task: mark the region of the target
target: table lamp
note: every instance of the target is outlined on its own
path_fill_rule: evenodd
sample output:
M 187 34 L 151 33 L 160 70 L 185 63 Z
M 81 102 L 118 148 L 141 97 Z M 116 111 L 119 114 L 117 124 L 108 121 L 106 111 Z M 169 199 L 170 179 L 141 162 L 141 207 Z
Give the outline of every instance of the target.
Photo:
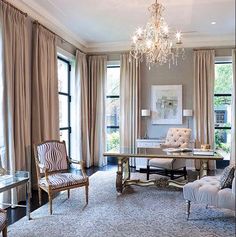
M 189 117 L 192 117 L 193 115 L 193 110 L 189 109 L 184 109 L 183 112 L 183 116 L 186 117 L 187 117 L 188 129 L 189 127 Z
M 149 117 L 150 117 L 151 112 L 150 109 L 142 109 L 141 112 L 141 117 L 144 117 L 145 120 Z M 148 138 L 147 131 L 147 121 L 145 121 L 145 134 L 144 137 L 146 140 Z

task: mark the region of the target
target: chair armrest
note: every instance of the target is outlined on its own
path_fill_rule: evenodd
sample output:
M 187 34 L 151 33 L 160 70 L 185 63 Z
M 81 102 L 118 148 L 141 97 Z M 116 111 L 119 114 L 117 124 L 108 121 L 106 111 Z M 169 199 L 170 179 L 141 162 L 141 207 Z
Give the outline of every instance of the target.
M 0 212 L 5 213 L 7 213 L 7 210 L 0 208 Z
M 87 177 L 87 175 L 84 168 L 84 161 L 80 160 L 82 161 L 71 160 L 73 159 L 68 158 L 69 163 L 72 164 L 76 164 L 80 165 L 81 171 L 83 177 Z

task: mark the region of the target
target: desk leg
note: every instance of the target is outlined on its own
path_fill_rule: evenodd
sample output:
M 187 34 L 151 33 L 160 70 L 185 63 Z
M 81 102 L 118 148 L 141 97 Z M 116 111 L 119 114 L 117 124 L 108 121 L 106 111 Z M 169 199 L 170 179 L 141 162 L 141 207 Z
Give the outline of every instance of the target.
M 118 157 L 118 167 L 116 179 L 116 189 L 119 194 L 121 194 L 125 185 L 126 180 L 130 179 L 130 173 L 129 162 L 129 158 L 127 157 Z
M 207 176 L 208 172 L 208 161 L 206 160 L 202 160 L 201 162 L 199 178 L 201 178 L 205 176 Z
M 31 192 L 31 188 L 30 181 L 28 181 L 26 185 L 26 212 L 29 220 L 31 219 L 30 216 L 30 204 Z
M 123 189 L 122 181 L 123 167 L 123 163 L 121 158 L 119 156 L 118 158 L 118 167 L 116 179 L 116 189 L 118 193 L 122 193 Z

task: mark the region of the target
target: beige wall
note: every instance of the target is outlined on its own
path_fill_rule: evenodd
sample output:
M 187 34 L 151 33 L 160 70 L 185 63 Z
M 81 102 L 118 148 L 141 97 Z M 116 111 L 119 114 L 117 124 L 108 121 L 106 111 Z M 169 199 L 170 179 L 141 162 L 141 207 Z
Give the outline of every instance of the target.
M 193 49 L 185 49 L 185 60 L 179 60 L 177 66 L 173 65 L 169 68 L 168 64 L 161 66 L 154 66 L 149 70 L 144 61 L 141 66 L 141 108 L 146 109 L 144 108 L 150 109 L 151 101 L 151 85 L 183 85 L 183 109 L 193 109 Z M 150 117 L 147 121 L 148 135 L 151 138 L 158 138 L 165 137 L 169 127 L 187 127 L 187 121 L 185 117 L 183 117 L 183 124 L 177 125 L 152 125 Z M 222 49 L 218 48 L 220 49 L 216 49 L 216 56 L 231 56 L 231 49 Z M 142 135 L 145 134 L 145 122 L 142 118 Z M 194 129 L 193 128 L 193 118 L 190 118 L 190 128 Z
M 171 65 L 169 69 L 169 64 L 164 65 L 160 66 L 154 66 L 149 70 L 145 63 L 142 63 L 141 68 L 141 108 L 146 108 L 150 109 L 151 101 L 151 85 L 182 85 L 183 95 L 183 109 L 193 109 L 193 53 L 192 49 L 186 49 L 185 52 L 185 60 L 178 60 L 178 65 Z M 167 131 L 169 127 L 187 127 L 187 120 L 183 117 L 183 124 L 177 125 L 152 125 L 151 118 L 147 120 L 148 134 L 150 138 L 156 138 L 165 137 Z M 142 122 L 142 128 L 145 128 L 144 120 Z M 192 127 L 192 119 L 190 119 L 190 127 Z M 142 135 L 145 132 L 142 130 Z

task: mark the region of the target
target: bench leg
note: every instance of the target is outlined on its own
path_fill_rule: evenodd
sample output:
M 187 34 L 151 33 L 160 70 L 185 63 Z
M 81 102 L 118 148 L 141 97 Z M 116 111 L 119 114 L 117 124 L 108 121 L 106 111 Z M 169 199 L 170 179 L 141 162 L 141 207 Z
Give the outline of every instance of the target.
M 191 202 L 188 200 L 186 200 L 186 219 L 188 220 L 189 219 L 190 211 Z

